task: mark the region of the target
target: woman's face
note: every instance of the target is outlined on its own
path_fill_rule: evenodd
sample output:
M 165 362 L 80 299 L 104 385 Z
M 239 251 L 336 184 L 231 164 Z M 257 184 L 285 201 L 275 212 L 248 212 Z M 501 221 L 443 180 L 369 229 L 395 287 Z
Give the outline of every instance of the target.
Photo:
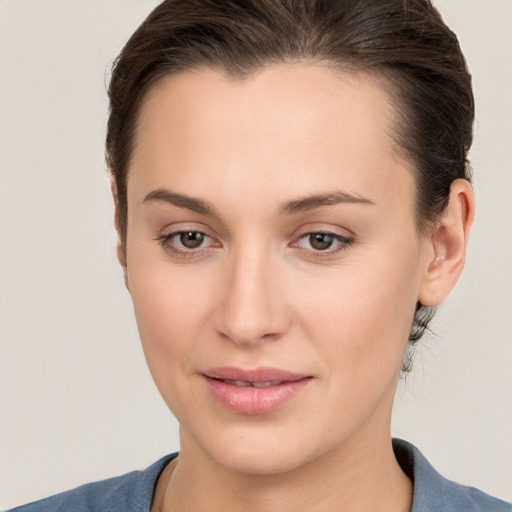
M 396 384 L 426 266 L 422 242 L 415 228 L 415 182 L 410 164 L 400 158 L 392 141 L 393 108 L 383 90 L 368 77 L 338 73 L 325 67 L 302 64 L 272 66 L 241 82 L 210 70 L 182 73 L 165 79 L 151 90 L 143 105 L 128 182 L 127 284 L 132 297 L 145 355 L 158 389 L 181 425 L 182 450 L 238 471 L 253 473 L 278 473 L 389 433 L 390 413 Z

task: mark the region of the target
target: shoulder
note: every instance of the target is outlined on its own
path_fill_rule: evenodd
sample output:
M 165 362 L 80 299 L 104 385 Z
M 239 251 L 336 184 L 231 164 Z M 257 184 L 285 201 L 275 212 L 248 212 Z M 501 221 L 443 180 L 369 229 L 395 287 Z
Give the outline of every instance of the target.
M 461 511 L 468 512 L 512 512 L 512 505 L 491 496 L 477 489 L 448 480 L 438 473 L 417 448 L 408 442 L 398 439 L 393 439 L 393 447 L 397 460 L 404 471 L 413 481 L 414 487 L 413 508 L 411 512 L 457 512 Z
M 121 476 L 86 484 L 71 490 L 31 503 L 12 509 L 8 512 L 89 512 L 122 510 L 126 512 L 138 512 L 149 511 L 154 489 L 158 476 L 165 467 L 178 454 L 172 454 L 164 457 L 143 471 L 134 471 Z

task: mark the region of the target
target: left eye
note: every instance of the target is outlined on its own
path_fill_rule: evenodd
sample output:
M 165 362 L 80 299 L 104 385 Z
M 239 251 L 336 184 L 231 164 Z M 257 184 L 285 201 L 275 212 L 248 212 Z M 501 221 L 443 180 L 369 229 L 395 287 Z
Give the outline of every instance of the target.
M 298 245 L 303 248 L 316 251 L 326 251 L 333 248 L 333 246 L 339 248 L 350 244 L 351 240 L 338 234 L 330 233 L 317 232 L 315 233 L 309 233 L 302 236 L 299 240 Z

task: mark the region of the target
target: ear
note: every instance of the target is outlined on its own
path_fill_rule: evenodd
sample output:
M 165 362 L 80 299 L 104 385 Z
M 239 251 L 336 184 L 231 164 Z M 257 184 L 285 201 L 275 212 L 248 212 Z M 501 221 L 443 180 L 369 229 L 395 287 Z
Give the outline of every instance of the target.
M 111 179 L 111 190 L 114 203 L 114 222 L 118 237 L 116 249 L 117 256 L 118 260 L 122 267 L 123 271 L 124 280 L 126 288 L 129 290 L 128 276 L 127 271 L 127 259 L 126 248 L 122 241 L 121 235 L 120 224 L 119 204 L 117 188 L 114 179 Z
M 419 302 L 426 306 L 436 306 L 444 300 L 455 286 L 463 270 L 469 232 L 473 222 L 475 209 L 473 192 L 470 183 L 462 179 L 457 179 L 451 184 L 449 201 L 441 219 L 435 228 L 426 248 L 425 271 L 420 287 Z

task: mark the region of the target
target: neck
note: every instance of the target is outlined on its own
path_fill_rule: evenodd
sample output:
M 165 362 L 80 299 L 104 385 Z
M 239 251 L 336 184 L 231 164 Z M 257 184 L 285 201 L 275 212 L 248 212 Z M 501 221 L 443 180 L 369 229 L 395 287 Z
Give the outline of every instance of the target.
M 190 455 L 191 449 L 182 441 L 182 451 L 174 467 L 168 469 L 167 475 L 162 475 L 165 489 L 159 504 L 152 510 L 161 512 L 180 511 L 197 512 L 206 510 L 210 512 L 240 510 L 251 512 L 294 512 L 298 510 L 318 511 L 371 512 L 381 511 L 410 512 L 412 504 L 412 483 L 398 465 L 392 449 L 390 432 L 386 432 L 379 438 L 372 437 L 370 443 L 362 436 L 348 440 L 341 446 L 299 468 L 280 474 L 267 475 L 241 474 L 219 465 L 207 457 L 198 458 Z

